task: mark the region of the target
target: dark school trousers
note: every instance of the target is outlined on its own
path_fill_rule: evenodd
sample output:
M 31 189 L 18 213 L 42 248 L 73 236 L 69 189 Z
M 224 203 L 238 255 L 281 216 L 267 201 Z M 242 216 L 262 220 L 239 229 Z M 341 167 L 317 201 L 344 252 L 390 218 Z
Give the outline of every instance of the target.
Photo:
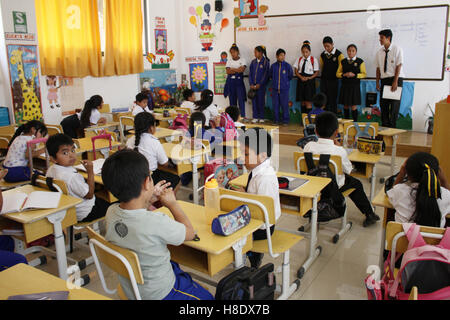
M 279 93 L 277 89 L 273 89 L 272 94 L 272 100 L 274 115 L 274 122 L 279 124 L 280 120 L 280 106 L 282 110 L 282 122 L 286 124 L 290 123 L 289 122 L 289 89 L 280 90 L 280 92 Z
M 389 78 L 381 79 L 381 93 L 380 100 L 381 116 L 382 126 L 385 127 L 396 128 L 396 123 L 398 118 L 401 100 L 382 99 L 385 85 L 391 86 L 395 77 L 391 77 Z M 398 78 L 398 87 L 403 87 L 403 78 Z
M 373 209 L 369 200 L 364 190 L 362 183 L 358 179 L 351 176 L 345 173 L 345 183 L 340 189 L 341 193 L 350 189 L 355 188 L 355 190 L 349 196 L 350 198 L 356 206 L 364 215 L 373 214 Z
M 338 87 L 338 80 L 336 79 L 321 79 L 320 90 L 320 91 L 326 95 L 327 99 L 326 107 L 325 110 L 337 114 L 337 109 Z
M 252 100 L 253 112 L 253 119 L 264 119 L 264 115 L 265 101 L 266 88 L 265 86 L 261 86 L 257 91 L 256 93 L 256 97 Z

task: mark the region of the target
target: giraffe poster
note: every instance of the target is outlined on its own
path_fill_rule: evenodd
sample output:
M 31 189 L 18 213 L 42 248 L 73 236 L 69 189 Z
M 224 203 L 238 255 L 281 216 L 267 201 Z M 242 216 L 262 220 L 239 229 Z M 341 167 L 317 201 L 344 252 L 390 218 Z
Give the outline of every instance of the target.
M 33 120 L 43 120 L 39 79 L 39 71 L 37 50 L 37 46 L 33 45 L 8 45 L 7 47 L 11 86 L 13 101 L 13 111 L 16 124 L 21 124 Z

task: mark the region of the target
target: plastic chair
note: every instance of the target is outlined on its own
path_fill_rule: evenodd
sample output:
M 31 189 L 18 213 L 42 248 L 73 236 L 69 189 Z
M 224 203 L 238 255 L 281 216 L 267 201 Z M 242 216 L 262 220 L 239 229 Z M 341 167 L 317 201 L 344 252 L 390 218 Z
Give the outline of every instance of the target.
M 105 140 L 109 141 L 109 151 L 113 150 L 112 149 L 112 138 L 111 134 L 105 133 L 97 136 L 91 137 L 92 144 L 93 148 L 93 160 L 96 160 L 97 158 L 96 150 L 96 146 L 95 142 L 98 140 Z M 106 158 L 107 158 L 107 154 L 105 154 L 102 152 L 105 157 Z
M 283 253 L 282 274 L 282 281 L 281 286 L 277 284 L 277 291 L 282 293 L 277 300 L 284 300 L 289 298 L 300 286 L 300 280 L 296 279 L 293 283 L 290 283 L 290 249 L 296 244 L 304 238 L 304 237 L 287 232 L 275 229 L 272 235 L 270 233 L 270 225 L 275 224 L 274 201 L 272 197 L 251 194 L 223 189 L 219 189 L 220 195 L 221 210 L 226 211 L 230 211 L 241 205 L 248 204 L 252 218 L 263 220 L 266 228 L 267 236 L 267 240 L 259 240 L 253 241 L 253 246 L 251 251 L 261 253 L 268 253 L 272 258 L 276 258 Z
M 347 222 L 347 206 L 345 212 L 342 218 L 341 229 L 334 235 L 332 239 L 333 243 L 337 243 L 342 236 L 351 229 L 352 225 L 351 221 Z M 329 165 L 331 170 L 335 175 L 336 180 L 338 179 L 338 175 L 343 175 L 342 161 L 341 157 L 333 154 L 330 158 Z M 296 170 L 299 175 L 302 172 L 307 172 L 308 170 L 303 152 L 294 152 L 294 165 Z M 352 188 L 342 193 L 345 198 L 346 198 L 356 189 Z M 313 160 L 317 166 L 320 156 L 317 154 L 313 154 Z M 304 231 L 309 225 L 300 227 L 299 231 Z
M 63 129 L 61 125 L 46 125 L 48 131 L 48 135 L 51 136 L 56 134 L 60 134 L 63 133 Z
M 45 144 L 47 142 L 48 138 L 42 138 L 38 139 L 35 139 L 27 142 L 28 153 L 29 165 L 30 169 L 30 173 L 33 174 L 33 157 L 32 152 L 33 146 L 38 144 L 43 143 Z M 46 170 L 49 166 L 49 157 L 47 149 L 45 149 L 46 165 Z
M 127 278 L 131 283 L 136 300 L 142 300 L 138 289 L 137 284 L 143 285 L 144 281 L 138 257 L 136 253 L 132 251 L 112 244 L 99 234 L 89 227 L 87 227 L 89 238 L 89 246 L 93 258 L 104 290 L 110 295 L 118 293 L 120 298 L 124 300 L 128 299 L 125 295 L 119 283 L 118 288 L 113 290 L 112 290 L 107 287 L 100 262 L 106 265 L 115 272 L 123 277 Z
M 344 131 L 343 146 L 347 148 L 352 144 L 355 142 L 355 137 L 357 133 L 357 131 L 355 127 L 357 124 L 360 129 L 360 130 L 364 130 L 365 127 L 367 123 L 365 122 L 357 122 L 359 123 L 351 122 L 345 122 L 344 125 Z M 370 123 L 369 130 L 370 131 L 368 131 L 372 138 L 375 138 L 378 134 L 379 129 L 379 125 L 378 122 L 368 122 Z M 350 145 L 349 141 L 353 141 Z
M 120 134 L 121 142 L 124 143 L 125 143 L 127 139 L 126 138 L 125 133 L 127 125 L 128 126 L 134 127 L 134 117 L 128 116 L 121 116 L 120 118 L 119 116 L 120 130 Z

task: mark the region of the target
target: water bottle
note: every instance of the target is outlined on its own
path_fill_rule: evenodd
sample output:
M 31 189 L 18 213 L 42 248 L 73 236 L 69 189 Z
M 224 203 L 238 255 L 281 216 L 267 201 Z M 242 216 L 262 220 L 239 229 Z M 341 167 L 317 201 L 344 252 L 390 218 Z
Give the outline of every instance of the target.
M 218 183 L 216 179 L 212 179 L 205 184 L 204 199 L 205 206 L 206 222 L 209 225 L 211 225 L 214 218 L 218 216 L 220 211 L 219 188 Z

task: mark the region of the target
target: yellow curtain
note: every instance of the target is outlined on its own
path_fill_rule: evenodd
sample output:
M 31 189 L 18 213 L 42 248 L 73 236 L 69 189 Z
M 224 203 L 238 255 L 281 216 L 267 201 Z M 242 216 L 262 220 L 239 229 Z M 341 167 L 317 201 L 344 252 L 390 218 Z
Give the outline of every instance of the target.
M 105 76 L 142 73 L 144 69 L 144 61 L 142 43 L 143 24 L 141 0 L 104 0 L 106 40 L 105 50 L 104 73 Z
M 41 68 L 44 75 L 51 75 L 73 77 L 80 77 L 91 76 L 98 77 L 102 76 L 102 62 L 97 0 L 35 0 Z

